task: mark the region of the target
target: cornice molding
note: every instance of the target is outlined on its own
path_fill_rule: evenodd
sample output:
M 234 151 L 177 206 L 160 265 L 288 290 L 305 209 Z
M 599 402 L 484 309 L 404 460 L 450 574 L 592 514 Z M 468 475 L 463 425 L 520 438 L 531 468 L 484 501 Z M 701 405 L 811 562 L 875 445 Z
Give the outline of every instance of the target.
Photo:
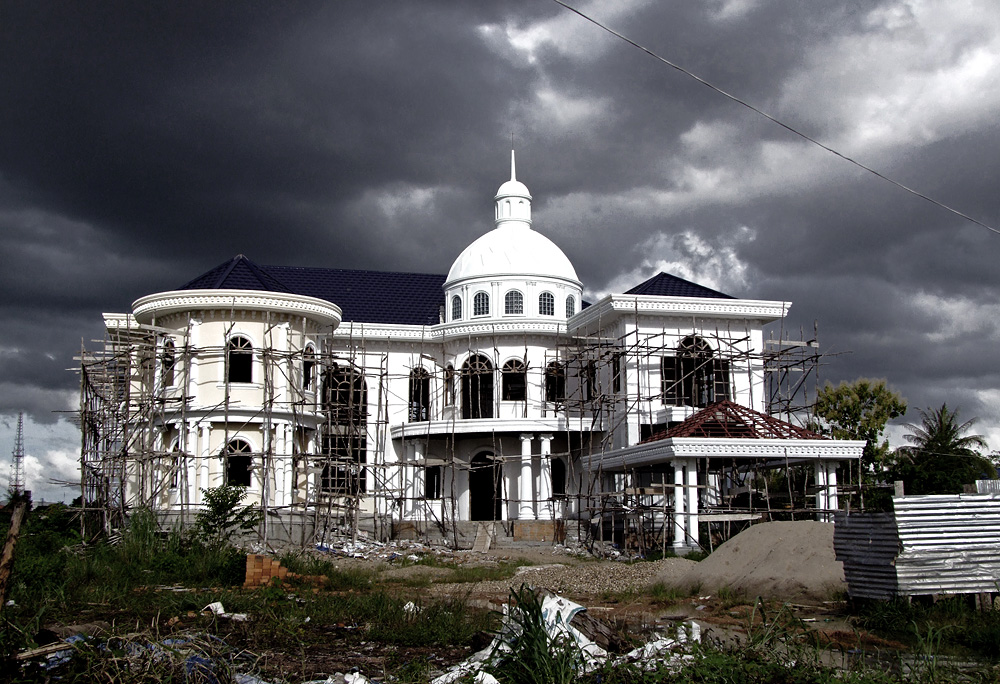
M 337 326 L 341 323 L 341 308 L 322 299 L 287 293 L 262 291 L 217 289 L 211 290 L 170 291 L 148 295 L 133 302 L 133 316 L 141 323 L 150 323 L 155 317 L 195 310 L 251 310 L 268 311 L 310 318 L 321 326 Z
M 812 460 L 860 460 L 866 442 L 857 440 L 699 438 L 671 438 L 648 443 L 634 445 L 617 450 L 587 457 L 590 469 L 612 470 L 668 462 L 675 458 L 722 458 Z
M 607 296 L 574 316 L 569 322 L 572 332 L 599 323 L 609 323 L 625 314 L 639 314 L 655 316 L 665 316 L 676 315 L 742 319 L 747 318 L 767 322 L 784 317 L 791 306 L 790 302 L 767 300 L 725 299 L 612 294 Z

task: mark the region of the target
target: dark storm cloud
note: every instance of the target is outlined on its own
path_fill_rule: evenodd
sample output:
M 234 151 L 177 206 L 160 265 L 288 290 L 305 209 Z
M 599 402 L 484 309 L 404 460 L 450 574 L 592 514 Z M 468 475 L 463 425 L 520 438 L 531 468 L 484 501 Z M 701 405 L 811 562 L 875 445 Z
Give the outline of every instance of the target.
M 519 176 L 534 194 L 535 226 L 563 247 L 592 293 L 667 263 L 738 296 L 794 300 L 789 329 L 820 321 L 821 341 L 846 355 L 831 357 L 826 377 L 885 376 L 919 406 L 951 401 L 1000 421 L 986 399 L 999 383 L 997 358 L 995 236 L 846 164 L 597 29 L 554 3 L 354 3 L 5 3 L 0 18 L 0 287 L 6 324 L 0 334 L 0 413 L 24 407 L 48 421 L 76 385 L 68 368 L 81 343 L 101 335 L 101 311 L 127 311 L 134 298 L 178 286 L 240 252 L 261 263 L 446 272 L 457 253 L 491 226 L 491 195 L 506 176 L 508 135 L 516 135 Z M 1000 223 L 998 128 L 993 122 L 997 62 L 997 11 L 987 3 L 961 11 L 942 2 L 913 6 L 899 2 L 718 1 L 597 3 L 583 7 L 646 46 L 860 160 L 987 222 Z

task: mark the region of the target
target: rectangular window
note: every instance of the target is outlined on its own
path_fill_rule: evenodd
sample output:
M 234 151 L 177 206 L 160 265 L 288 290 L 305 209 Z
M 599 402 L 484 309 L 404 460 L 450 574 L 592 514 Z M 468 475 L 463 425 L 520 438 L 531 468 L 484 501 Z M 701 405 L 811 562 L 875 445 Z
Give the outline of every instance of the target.
M 678 358 L 670 356 L 661 358 L 661 386 L 662 400 L 665 405 L 674 406 L 679 405 L 680 389 L 680 379 L 678 371 Z
M 619 352 L 614 354 L 612 357 L 612 390 L 616 395 L 622 392 L 624 373 L 624 354 Z
M 442 468 L 439 466 L 429 466 L 424 468 L 425 499 L 430 500 L 437 500 L 442 498 Z

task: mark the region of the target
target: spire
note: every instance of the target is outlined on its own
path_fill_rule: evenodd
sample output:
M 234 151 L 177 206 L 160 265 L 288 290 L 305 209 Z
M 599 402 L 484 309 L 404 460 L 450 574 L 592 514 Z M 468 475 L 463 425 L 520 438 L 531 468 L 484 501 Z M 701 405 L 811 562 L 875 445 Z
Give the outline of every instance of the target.
M 513 141 L 512 139 L 511 162 L 511 174 L 510 181 L 516 181 L 515 164 L 515 151 L 513 148 Z

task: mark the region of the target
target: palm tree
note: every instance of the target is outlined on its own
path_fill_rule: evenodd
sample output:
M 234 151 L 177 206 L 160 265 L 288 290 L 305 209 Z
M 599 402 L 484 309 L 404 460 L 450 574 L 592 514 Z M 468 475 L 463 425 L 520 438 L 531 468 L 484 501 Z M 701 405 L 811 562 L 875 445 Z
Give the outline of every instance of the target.
M 897 449 L 893 477 L 904 481 L 904 491 L 908 494 L 931 494 L 962 493 L 964 484 L 971 484 L 977 479 L 996 476 L 996 469 L 990 460 L 981 455 L 979 450 L 988 447 L 983 435 L 969 435 L 965 434 L 978 419 L 974 418 L 960 423 L 957 410 L 949 410 L 945 403 L 938 409 L 921 411 L 921 425 L 907 424 L 911 432 L 904 437 L 911 445 Z

